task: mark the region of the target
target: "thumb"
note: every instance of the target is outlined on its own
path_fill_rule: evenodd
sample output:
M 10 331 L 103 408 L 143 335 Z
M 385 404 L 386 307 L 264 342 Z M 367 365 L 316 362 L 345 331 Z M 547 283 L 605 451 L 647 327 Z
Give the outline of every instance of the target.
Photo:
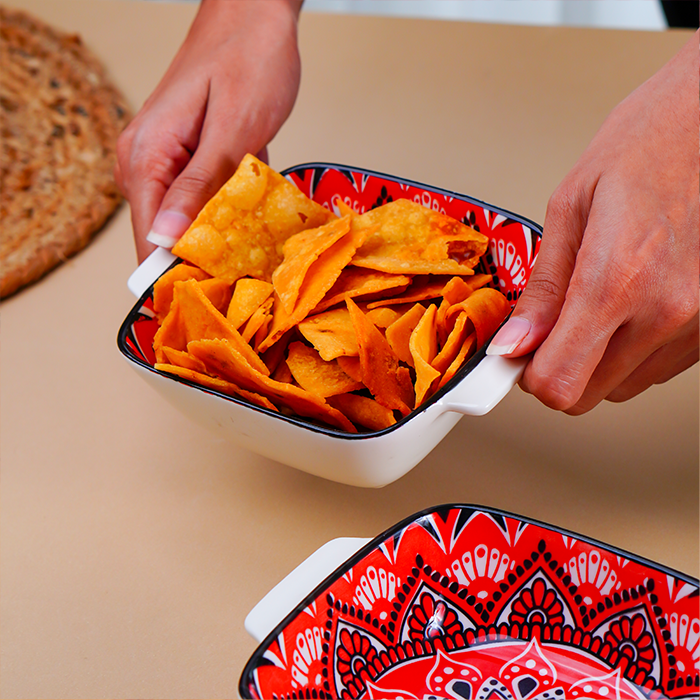
M 540 250 L 529 280 L 510 317 L 494 337 L 485 354 L 518 357 L 534 352 L 547 337 L 554 327 L 562 309 L 587 220 L 590 199 L 581 192 L 573 196 L 565 191 L 563 184 L 552 196 L 548 204 Z
M 166 248 L 172 248 L 189 227 L 204 206 L 234 173 L 238 164 L 247 151 L 243 148 L 230 144 L 228 148 L 224 145 L 223 141 L 210 132 L 207 138 L 203 138 L 190 161 L 167 190 L 146 238 L 150 243 Z M 262 147 L 259 155 L 267 159 L 266 147 Z

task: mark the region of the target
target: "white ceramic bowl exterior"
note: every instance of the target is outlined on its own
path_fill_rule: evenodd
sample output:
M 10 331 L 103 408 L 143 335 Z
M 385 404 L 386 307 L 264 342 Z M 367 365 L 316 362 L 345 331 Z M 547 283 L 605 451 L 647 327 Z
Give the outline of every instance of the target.
M 409 418 L 382 432 L 352 435 L 322 428 L 261 409 L 192 385 L 156 370 L 129 351 L 124 339 L 129 323 L 128 317 L 120 332 L 119 345 L 125 357 L 141 376 L 168 401 L 193 420 L 239 446 L 276 461 L 333 481 L 361 487 L 381 487 L 398 479 L 420 462 L 447 434 L 463 415 L 478 416 L 487 413 L 513 388 L 521 375 L 527 360 L 485 356 L 450 390 L 413 412 Z M 482 229 L 489 222 L 492 227 L 490 253 L 492 270 L 498 270 L 504 288 L 503 276 L 508 275 L 509 289 L 522 290 L 536 255 L 534 240 L 538 241 L 539 231 L 535 225 L 494 212 L 477 202 Z M 149 296 L 153 283 L 176 259 L 169 251 L 158 249 L 130 276 L 128 287 L 142 302 Z M 440 190 L 420 190 L 422 198 L 441 196 L 445 202 L 475 202 Z M 337 173 L 341 166 L 297 166 L 303 176 L 310 170 Z M 517 253 L 518 247 L 509 238 L 514 228 L 527 245 L 520 245 L 522 255 Z M 394 179 L 385 181 L 403 189 L 410 185 Z M 366 179 L 374 176 L 364 171 L 349 171 L 355 176 L 359 173 Z M 499 232 L 512 223 L 505 237 L 499 239 Z M 413 187 L 425 187 L 409 183 Z

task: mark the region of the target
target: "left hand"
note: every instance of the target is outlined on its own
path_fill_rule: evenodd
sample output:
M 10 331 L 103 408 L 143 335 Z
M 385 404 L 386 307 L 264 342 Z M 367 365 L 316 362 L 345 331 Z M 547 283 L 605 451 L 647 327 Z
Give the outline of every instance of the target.
M 615 108 L 584 153 L 551 197 L 546 214 L 541 249 L 530 279 L 511 317 L 492 342 L 488 353 L 515 357 L 533 353 L 526 368 L 520 386 L 551 408 L 577 416 L 591 409 L 603 400 L 626 401 L 654 384 L 665 382 L 698 361 L 698 296 L 699 268 L 697 51 L 698 33 L 669 63 Z

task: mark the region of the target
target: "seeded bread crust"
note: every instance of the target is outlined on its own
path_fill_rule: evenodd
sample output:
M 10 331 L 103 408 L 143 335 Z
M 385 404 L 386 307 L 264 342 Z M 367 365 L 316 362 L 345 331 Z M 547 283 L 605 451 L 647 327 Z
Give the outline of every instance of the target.
M 82 43 L 79 36 L 62 33 L 25 13 L 0 7 L 0 119 L 1 145 L 0 178 L 0 298 L 4 298 L 40 278 L 67 258 L 84 248 L 118 206 L 121 198 L 113 177 L 116 140 L 130 116 L 125 100 L 109 80 L 98 60 Z

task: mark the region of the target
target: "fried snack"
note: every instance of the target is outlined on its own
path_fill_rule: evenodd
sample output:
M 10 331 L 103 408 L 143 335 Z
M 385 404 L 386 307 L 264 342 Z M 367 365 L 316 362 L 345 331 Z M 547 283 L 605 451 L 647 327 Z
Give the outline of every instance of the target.
M 358 343 L 363 382 L 377 401 L 388 409 L 397 410 L 403 415 L 408 415 L 413 405 L 412 387 L 405 380 L 406 374 L 399 372 L 399 361 L 381 332 L 372 323 L 352 300 L 348 298 L 346 302 L 353 324 Z
M 249 276 L 271 282 L 273 272 L 282 261 L 282 246 L 289 237 L 304 230 L 318 227 L 335 218 L 334 214 L 305 196 L 291 183 L 260 160 L 249 154 L 243 158 L 233 177 L 206 204 L 190 227 L 172 249 L 173 254 L 232 284 L 242 277 Z
M 348 266 L 341 273 L 337 281 L 323 299 L 314 310 L 314 313 L 318 313 L 337 304 L 343 303 L 348 297 L 357 300 L 370 295 L 374 299 L 384 294 L 395 294 L 404 291 L 412 281 L 411 277 L 407 275 L 399 275 L 373 270 Z
M 366 241 L 353 260 L 354 265 L 393 273 L 471 275 L 474 267 L 486 250 L 488 242 L 487 237 L 452 218 L 408 200 L 402 199 L 391 202 L 353 218 L 353 230 L 372 229 Z
M 298 295 L 297 302 L 291 314 L 287 313 L 283 304 L 279 302 L 274 304 L 272 327 L 269 335 L 260 345 L 260 350 L 264 351 L 273 345 L 286 331 L 300 323 L 318 303 L 322 300 L 326 293 L 333 285 L 346 265 L 351 261 L 356 251 L 362 244 L 369 230 L 363 230 L 355 231 L 350 229 L 347 234 L 340 238 L 316 259 L 309 268 Z
M 473 270 L 489 239 L 449 217 L 407 200 L 395 200 L 363 214 L 356 214 L 348 203 L 335 198 L 334 206 L 340 218 L 307 199 L 286 180 L 249 155 L 234 176 L 207 205 L 174 252 L 188 261 L 172 268 L 155 284 L 153 306 L 159 326 L 153 341 L 157 369 L 284 415 L 297 415 L 345 432 L 388 429 L 447 384 L 497 329 L 510 310 L 511 304 L 498 290 L 487 287 L 493 277 Z
M 318 259 L 320 255 L 346 234 L 350 228 L 350 216 L 333 221 L 321 227 L 303 232 L 290 238 L 283 247 L 284 260 L 274 271 L 272 275 L 272 280 L 275 291 L 285 311 L 289 316 L 293 313 L 299 294 L 302 285 L 312 264 Z
M 199 281 L 212 277 L 203 270 L 197 267 L 183 263 L 181 263 L 166 271 L 155 283 L 153 289 L 153 308 L 157 318 L 161 324 L 169 311 L 173 298 L 174 283 L 177 281 L 184 281 L 190 279 L 195 279 Z
M 272 295 L 273 287 L 271 283 L 251 278 L 241 278 L 236 282 L 229 306 L 227 312 L 227 318 L 236 329 L 240 328 L 265 301 Z
M 339 411 L 331 406 L 322 398 L 292 384 L 279 382 L 258 371 L 250 365 L 245 357 L 227 340 L 209 340 L 193 341 L 188 344 L 188 352 L 204 363 L 209 374 L 225 380 L 243 388 L 266 396 L 274 403 L 278 402 L 299 415 L 312 418 L 349 432 L 356 432 L 354 425 Z
M 392 411 L 371 398 L 357 394 L 347 393 L 329 398 L 329 403 L 343 413 L 354 423 L 373 431 L 382 430 L 396 424 L 396 419 Z
M 365 385 L 360 381 L 356 381 L 345 373 L 336 361 L 328 362 L 322 359 L 317 351 L 301 342 L 296 342 L 289 345 L 287 360 L 287 366 L 299 386 L 316 395 L 324 398 L 363 389 Z
M 359 348 L 353 324 L 347 307 L 333 309 L 308 318 L 298 324 L 299 331 L 316 349 L 324 360 L 329 361 L 344 356 L 359 356 Z
M 437 353 L 436 320 L 437 306 L 429 305 L 418 322 L 409 339 L 409 348 L 416 374 L 415 387 L 415 399 L 416 405 L 420 405 L 431 392 L 431 387 L 441 374 L 431 364 Z

